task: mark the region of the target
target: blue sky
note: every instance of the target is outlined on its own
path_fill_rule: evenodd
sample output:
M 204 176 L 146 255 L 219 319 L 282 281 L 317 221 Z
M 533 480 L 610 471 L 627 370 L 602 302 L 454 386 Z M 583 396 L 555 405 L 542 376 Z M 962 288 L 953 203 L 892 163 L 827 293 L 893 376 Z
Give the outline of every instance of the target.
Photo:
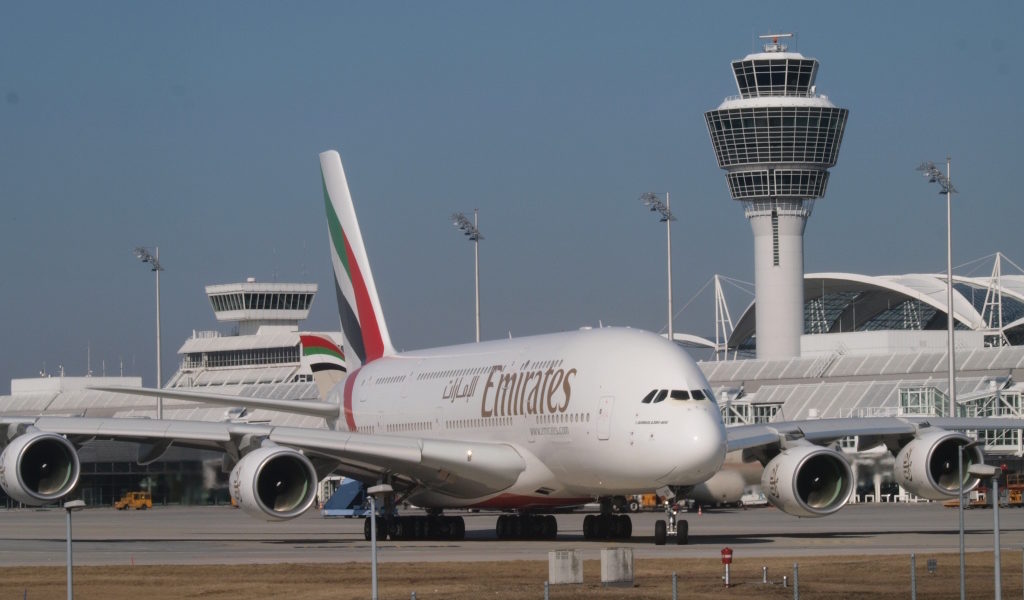
M 826 198 L 817 202 L 805 236 L 806 271 L 937 272 L 945 268 L 943 198 L 913 170 L 920 161 L 953 155 L 955 264 L 1001 251 L 1024 265 L 1016 173 L 1022 134 L 1021 4 L 1016 2 L 719 3 L 567 2 L 210 2 L 4 3 L 0 8 L 0 290 L 0 388 L 44 369 L 83 375 L 90 346 L 93 372 L 125 370 L 154 383 L 154 277 L 132 255 L 132 247 L 159 245 L 166 270 L 161 279 L 165 378 L 178 366 L 175 352 L 194 329 L 217 329 L 202 286 L 244 280 L 317 282 L 321 289 L 306 329 L 337 330 L 317 160 L 319 151 L 334 147 L 342 153 L 393 340 L 403 349 L 469 341 L 473 335 L 472 249 L 447 220 L 451 212 L 480 208 L 483 338 L 496 338 L 603 324 L 665 329 L 665 231 L 636 199 L 645 190 L 672 192 L 674 293 L 678 310 L 716 273 L 752 282 L 751 231 L 715 162 L 702 114 L 736 92 L 728 63 L 753 51 L 758 33 L 796 31 L 796 50 L 822 61 L 817 89 L 852 113 Z M 707 290 L 677 316 L 676 331 L 713 335 L 713 300 Z M 731 287 L 726 289 L 735 319 L 752 298 Z

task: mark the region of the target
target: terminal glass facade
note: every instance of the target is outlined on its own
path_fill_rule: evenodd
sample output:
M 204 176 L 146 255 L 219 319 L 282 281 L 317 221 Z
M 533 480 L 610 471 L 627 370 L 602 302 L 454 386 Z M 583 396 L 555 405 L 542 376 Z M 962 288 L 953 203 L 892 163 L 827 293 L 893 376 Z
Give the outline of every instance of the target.
M 948 410 L 948 395 L 935 388 L 930 386 L 899 388 L 899 416 L 947 416 Z
M 269 365 L 298 363 L 300 359 L 299 346 L 292 347 L 264 348 L 225 351 L 188 353 L 183 358 L 181 368 L 187 369 Z

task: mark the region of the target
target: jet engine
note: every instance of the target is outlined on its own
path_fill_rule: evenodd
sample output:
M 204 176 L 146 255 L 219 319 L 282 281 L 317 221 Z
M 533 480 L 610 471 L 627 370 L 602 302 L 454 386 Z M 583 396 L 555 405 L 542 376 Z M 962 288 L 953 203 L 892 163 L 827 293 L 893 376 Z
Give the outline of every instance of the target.
M 316 471 L 309 459 L 296 450 L 278 446 L 264 446 L 247 454 L 237 462 L 230 475 L 230 493 L 237 505 L 250 515 L 270 520 L 285 520 L 299 516 L 313 504 L 316 495 L 318 479 Z
M 11 498 L 25 504 L 40 505 L 56 501 L 68 494 L 78 484 L 80 473 L 80 463 L 76 450 L 71 442 L 61 435 L 36 431 L 29 431 L 13 439 L 0 454 L 0 485 Z
M 834 513 L 844 506 L 853 492 L 854 485 L 852 470 L 846 458 L 841 452 L 808 443 L 798 443 L 786 448 L 766 465 L 761 480 L 762 488 L 769 502 L 788 514 L 804 517 L 820 517 Z
M 938 429 L 934 429 L 919 434 L 914 440 L 904 446 L 897 454 L 894 469 L 894 476 L 897 483 L 905 489 L 919 496 L 934 500 L 943 500 L 956 497 L 959 491 L 957 454 L 961 447 L 971 442 L 970 438 L 961 433 Z M 984 462 L 983 451 L 976 446 L 965 450 L 963 460 L 963 491 L 969 491 L 979 484 L 979 479 L 967 473 L 970 465 Z
M 717 472 L 707 481 L 695 486 L 684 495 L 702 505 L 713 506 L 717 504 L 732 504 L 740 502 L 746 487 L 746 482 L 742 474 L 734 470 L 723 470 Z

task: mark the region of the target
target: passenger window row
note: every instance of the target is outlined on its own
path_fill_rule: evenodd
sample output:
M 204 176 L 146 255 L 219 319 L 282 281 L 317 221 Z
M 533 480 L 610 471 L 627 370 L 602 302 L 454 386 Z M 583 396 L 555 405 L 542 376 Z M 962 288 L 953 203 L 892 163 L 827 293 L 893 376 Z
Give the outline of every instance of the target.
M 663 401 L 668 397 L 674 400 L 703 400 L 711 397 L 710 392 L 698 389 L 696 390 L 652 390 L 643 398 L 642 403 L 647 404 L 659 403 Z

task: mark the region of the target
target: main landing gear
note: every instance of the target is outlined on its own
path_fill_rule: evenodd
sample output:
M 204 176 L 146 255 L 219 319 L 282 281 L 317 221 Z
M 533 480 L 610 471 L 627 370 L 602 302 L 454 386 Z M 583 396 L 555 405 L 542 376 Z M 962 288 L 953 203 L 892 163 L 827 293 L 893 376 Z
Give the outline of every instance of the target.
M 629 540 L 632 535 L 632 524 L 630 516 L 603 513 L 598 515 L 587 515 L 584 519 L 583 528 L 584 538 L 588 540 L 599 539 L 612 539 Z
M 377 534 L 378 540 L 390 539 L 395 540 L 463 540 L 465 536 L 465 525 L 463 517 L 451 517 L 440 515 L 429 515 L 425 516 L 377 516 Z M 371 540 L 371 522 L 369 517 L 364 520 L 364 540 Z
M 616 498 L 608 497 L 603 497 L 599 499 L 601 511 L 599 515 L 588 515 L 584 518 L 583 527 L 584 538 L 588 540 L 629 540 L 632 535 L 632 519 L 627 515 L 613 514 L 616 507 Z
M 503 540 L 507 539 L 524 540 L 554 540 L 557 535 L 557 521 L 553 515 L 536 515 L 526 513 L 522 514 L 503 514 L 498 517 L 496 525 L 496 532 L 498 539 Z
M 364 539 L 368 542 L 371 538 L 371 518 L 376 519 L 376 532 L 378 540 L 463 540 L 465 536 L 465 523 L 463 517 L 450 517 L 442 515 L 440 510 L 428 512 L 426 516 L 397 516 L 395 493 L 382 494 L 383 501 L 378 515 L 367 517 L 364 521 Z
M 677 545 L 684 545 L 688 544 L 688 521 L 684 519 L 677 521 L 677 507 L 666 501 L 665 505 L 666 519 L 655 521 L 655 545 L 665 545 L 669 535 L 674 536 Z

